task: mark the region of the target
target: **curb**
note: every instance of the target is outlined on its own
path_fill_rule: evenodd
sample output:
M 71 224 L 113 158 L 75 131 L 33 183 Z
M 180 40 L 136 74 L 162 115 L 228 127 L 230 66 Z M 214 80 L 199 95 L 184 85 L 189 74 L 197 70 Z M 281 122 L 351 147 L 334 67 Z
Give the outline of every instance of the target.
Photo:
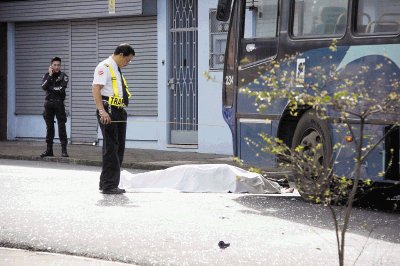
M 79 159 L 60 157 L 50 157 L 42 158 L 39 156 L 34 156 L 14 155 L 0 155 L 0 159 L 18 160 L 37 161 L 53 162 L 62 163 L 81 165 L 92 166 L 96 166 L 101 167 L 103 162 L 91 160 Z M 147 170 L 160 170 L 165 169 L 172 166 L 158 164 L 160 165 L 145 163 L 123 163 L 122 166 L 124 168 L 134 169 Z
M 15 155 L 8 155 L 0 154 L 0 159 L 18 160 L 37 161 L 51 162 L 71 164 L 90 166 L 94 166 L 101 167 L 103 162 L 97 160 L 77 159 L 69 157 L 59 157 L 57 156 L 41 158 L 40 156 Z M 122 168 L 132 169 L 147 170 L 162 170 L 171 167 L 184 164 L 197 164 L 212 163 L 214 162 L 202 161 L 204 162 L 188 161 L 176 161 L 162 161 L 158 162 L 154 162 L 150 163 L 146 162 L 126 163 L 125 161 L 122 165 Z
M 48 250 L 42 249 L 38 249 L 27 246 L 19 247 L 16 245 L 7 245 L 3 246 L 0 246 L 0 265 L 7 263 L 3 265 L 16 265 L 20 266 L 25 265 L 49 265 L 49 263 L 52 265 L 96 265 L 101 266 L 122 265 L 138 265 L 136 264 L 131 264 L 135 262 L 116 260 L 112 260 L 108 258 L 97 256 L 85 256 L 85 254 L 76 254 L 68 252 L 52 252 Z

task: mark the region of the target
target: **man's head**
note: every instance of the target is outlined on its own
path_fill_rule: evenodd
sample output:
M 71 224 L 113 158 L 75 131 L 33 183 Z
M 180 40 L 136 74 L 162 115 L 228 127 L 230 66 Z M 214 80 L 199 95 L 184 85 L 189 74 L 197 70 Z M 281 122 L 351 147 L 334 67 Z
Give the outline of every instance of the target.
M 57 73 L 60 71 L 61 67 L 61 58 L 57 57 L 53 57 L 55 58 L 52 58 L 51 62 L 51 66 L 54 72 Z
M 124 43 L 117 46 L 113 54 L 113 58 L 116 62 L 119 67 L 121 68 L 127 66 L 133 59 L 135 55 L 135 51 L 134 50 L 129 44 L 125 43 Z

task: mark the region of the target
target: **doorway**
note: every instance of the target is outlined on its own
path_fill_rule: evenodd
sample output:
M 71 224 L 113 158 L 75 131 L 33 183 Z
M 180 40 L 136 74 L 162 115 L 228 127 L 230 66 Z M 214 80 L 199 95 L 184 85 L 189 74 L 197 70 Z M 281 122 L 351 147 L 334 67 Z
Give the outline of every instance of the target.
M 171 61 L 171 67 L 169 83 L 170 93 L 170 144 L 198 144 L 198 46 L 198 32 L 197 23 L 198 5 L 197 0 L 172 0 L 170 3 L 170 33 Z

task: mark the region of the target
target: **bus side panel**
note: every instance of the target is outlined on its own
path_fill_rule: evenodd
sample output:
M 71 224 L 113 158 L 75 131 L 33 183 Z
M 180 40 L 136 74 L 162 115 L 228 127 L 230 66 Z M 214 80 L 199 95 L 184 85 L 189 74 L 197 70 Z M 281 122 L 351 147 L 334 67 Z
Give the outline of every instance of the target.
M 349 47 L 338 47 L 336 51 L 332 51 L 328 48 L 319 48 L 306 51 L 285 59 L 274 61 L 268 61 L 262 64 L 244 69 L 239 71 L 239 89 L 237 99 L 237 113 L 243 114 L 282 115 L 288 102 L 284 99 L 279 99 L 273 100 L 273 103 L 264 108 L 260 109 L 256 98 L 249 96 L 249 92 L 266 92 L 274 90 L 284 90 L 288 89 L 288 81 L 292 76 L 296 83 L 290 90 L 304 90 L 303 84 L 307 83 L 311 84 L 316 83 L 321 79 L 322 74 L 329 74 L 332 65 L 338 66 L 344 57 Z M 299 61 L 304 62 L 304 80 L 296 79 L 296 74 L 299 70 Z M 276 78 L 278 82 L 278 87 L 272 88 L 268 81 Z M 274 69 L 274 72 L 271 72 L 272 64 L 280 64 L 279 69 Z M 281 55 L 282 58 L 289 55 Z
M 271 134 L 271 121 L 267 122 L 263 122 L 262 120 L 257 121 L 248 119 L 238 120 L 239 128 L 239 154 L 241 159 L 243 163 L 248 164 L 262 168 L 275 167 L 275 155 L 266 152 L 261 149 L 266 148 L 266 143 L 260 134 L 262 133 L 268 136 L 272 135 Z
M 330 80 L 332 69 L 338 69 L 343 78 L 351 78 L 358 76 L 357 80 L 365 80 L 366 85 L 375 84 L 370 89 L 371 95 L 378 99 L 393 89 L 392 84 L 393 80 L 400 80 L 400 44 L 381 44 L 379 45 L 338 46 L 335 50 L 328 47 L 313 49 L 299 53 L 289 62 L 281 62 L 280 72 L 273 74 L 267 71 L 270 66 L 270 62 L 266 62 L 261 65 L 240 70 L 238 81 L 240 87 L 237 97 L 237 112 L 240 117 L 250 118 L 259 115 L 276 115 L 281 116 L 286 107 L 286 99 L 280 99 L 269 106 L 264 110 L 260 110 L 256 104 L 256 99 L 250 97 L 242 90 L 257 91 L 267 91 L 272 89 L 265 82 L 270 75 L 277 75 L 278 79 L 284 71 L 297 73 L 299 60 L 305 63 L 304 72 L 304 82 L 295 85 L 291 90 L 305 90 L 307 86 L 301 87 L 302 83 L 307 84 L 322 84 L 321 89 L 333 93 L 343 83 L 343 79 L 336 81 Z M 380 176 L 389 158 L 382 155 L 386 153 L 384 144 L 381 144 L 369 157 L 363 167 L 364 177 L 378 181 L 389 179 Z M 335 166 L 337 173 L 348 176 L 351 172 L 350 165 L 354 163 L 354 153 L 348 151 L 342 152 L 348 154 L 340 159 L 339 165 Z M 237 144 L 244 152 L 240 152 L 240 158 L 252 163 L 251 149 L 245 148 L 247 134 L 245 129 L 241 134 Z M 371 126 L 366 127 L 366 135 L 382 136 L 385 126 Z M 382 114 L 379 116 L 375 115 L 373 119 L 381 119 L 383 125 L 388 119 L 399 120 L 399 117 Z M 366 66 L 370 67 L 370 72 L 359 74 L 361 69 Z M 338 113 L 330 109 L 329 115 L 337 117 Z M 277 135 L 276 128 L 271 128 L 271 135 Z M 252 128 L 255 132 L 261 132 L 257 125 Z M 259 155 L 255 158 L 255 164 L 259 164 Z M 257 136 L 257 133 L 250 132 L 252 137 Z M 340 141 L 344 138 L 337 138 L 333 142 Z M 350 92 L 355 88 L 347 87 Z M 269 165 L 270 161 L 266 160 L 265 165 Z M 325 84 L 319 81 L 325 79 Z M 287 89 L 282 85 L 281 89 Z
M 345 141 L 345 136 L 350 135 L 350 133 L 345 125 L 334 124 L 336 125 L 332 125 L 333 133 L 333 143 L 339 143 L 343 146 L 334 151 L 335 164 L 334 165 L 334 173 L 340 176 L 343 176 L 347 178 L 355 178 L 354 173 L 357 144 L 360 140 L 356 137 L 356 141 L 348 142 Z M 361 179 L 370 179 L 373 181 L 384 181 L 385 177 L 384 175 L 385 167 L 385 144 L 383 141 L 371 152 L 366 160 L 362 165 L 361 172 Z M 371 147 L 379 141 L 385 135 L 385 126 L 379 125 L 365 125 L 364 132 L 364 143 L 363 147 L 370 145 Z M 353 125 L 355 135 L 359 136 L 359 125 Z
M 254 96 L 250 96 L 248 92 L 267 92 L 273 89 L 268 85 L 266 80 L 268 80 L 272 75 L 269 71 L 270 66 L 271 62 L 267 62 L 259 66 L 252 67 L 239 71 L 239 88 L 237 96 L 237 112 L 240 114 L 250 114 L 273 115 L 281 115 L 287 104 L 287 99 L 277 99 L 273 101 L 273 104 L 266 106 L 268 108 L 260 108 L 257 104 L 257 100 Z M 294 63 L 289 66 L 285 66 L 284 70 L 291 71 L 289 70 L 294 70 Z M 279 73 L 275 74 L 279 76 Z

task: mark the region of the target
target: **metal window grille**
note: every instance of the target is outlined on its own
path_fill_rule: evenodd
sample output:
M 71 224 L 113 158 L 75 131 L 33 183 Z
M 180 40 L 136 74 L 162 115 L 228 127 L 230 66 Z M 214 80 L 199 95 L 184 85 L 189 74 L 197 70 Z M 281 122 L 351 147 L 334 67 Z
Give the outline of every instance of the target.
M 209 70 L 223 70 L 225 53 L 226 45 L 227 41 L 227 37 L 229 26 L 229 22 L 221 22 L 216 19 L 216 9 L 211 9 L 209 13 L 210 33 L 210 47 Z

